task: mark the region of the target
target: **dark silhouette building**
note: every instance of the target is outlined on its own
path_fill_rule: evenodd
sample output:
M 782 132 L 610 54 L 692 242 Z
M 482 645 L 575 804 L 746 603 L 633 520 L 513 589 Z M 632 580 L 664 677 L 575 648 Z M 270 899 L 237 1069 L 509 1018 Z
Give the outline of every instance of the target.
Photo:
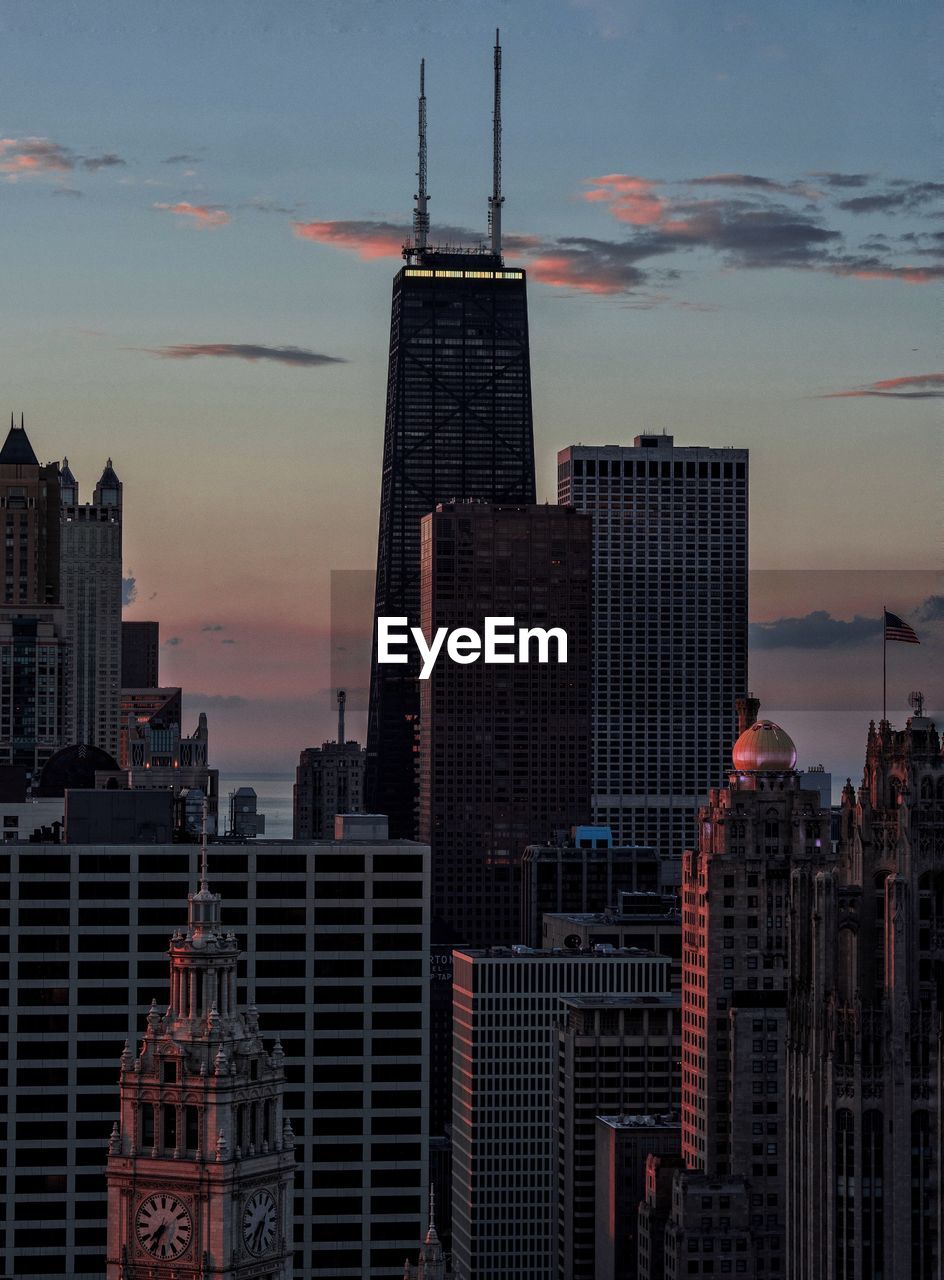
M 420 520 L 443 502 L 469 498 L 496 503 L 534 503 L 535 485 L 526 280 L 524 271 L 504 267 L 498 222 L 500 214 L 498 66 L 501 52 L 496 46 L 496 173 L 491 206 L 491 247 L 449 248 L 429 246 L 426 197 L 425 96 L 420 82 L 420 182 L 412 241 L 403 248 L 406 264 L 394 279 L 378 545 L 375 616 L 403 616 L 418 626 L 420 603 Z M 416 741 L 419 700 L 415 660 L 403 666 L 378 665 L 375 627 L 367 743 L 367 809 L 389 815 L 391 837 L 413 837 L 416 829 Z
M 121 625 L 121 689 L 156 689 L 159 685 L 159 621 L 123 621 Z
M 442 504 L 423 523 L 422 626 L 427 638 L 439 628 L 482 630 L 485 617 L 514 619 L 515 628 L 558 628 L 568 637 L 566 663 L 557 662 L 553 641 L 548 644 L 548 661 L 539 661 L 537 641 L 531 641 L 529 661 L 521 661 L 520 639 L 515 642 L 514 661 L 458 663 L 443 654 L 428 679 L 421 681 L 420 780 L 420 829 L 432 850 L 433 922 L 474 945 L 520 943 L 521 862 L 526 848 L 586 820 L 589 804 L 590 654 L 590 518 L 565 507 Z

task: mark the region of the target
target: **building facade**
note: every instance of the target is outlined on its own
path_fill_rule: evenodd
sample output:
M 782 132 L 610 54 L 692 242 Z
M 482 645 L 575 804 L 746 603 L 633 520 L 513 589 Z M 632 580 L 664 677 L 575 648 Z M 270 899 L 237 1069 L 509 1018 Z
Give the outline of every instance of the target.
M 470 499 L 496 503 L 534 503 L 535 484 L 526 277 L 521 269 L 506 269 L 499 251 L 459 252 L 427 247 L 424 238 L 406 248 L 407 263 L 394 279 L 379 522 L 375 616 L 400 616 L 420 625 L 420 520 L 442 503 Z M 392 834 L 413 836 L 416 829 L 416 734 L 419 711 L 418 666 L 413 655 L 406 666 L 379 665 L 377 659 L 375 624 L 368 730 L 368 808 L 390 815 Z
M 795 747 L 787 732 L 771 722 L 753 720 L 758 705 L 752 700 L 742 706 L 744 729 L 734 746 L 727 788 L 714 789 L 700 815 L 699 848 L 684 855 L 682 918 L 682 1157 L 689 1171 L 677 1175 L 665 1240 L 666 1274 L 686 1256 L 687 1274 L 710 1275 L 719 1252 L 742 1252 L 737 1242 L 748 1230 L 750 1263 L 760 1277 L 786 1272 L 787 1119 L 783 1084 L 787 1052 L 787 994 L 791 876 L 796 866 L 823 867 L 831 855 L 829 811 L 822 808 L 818 791 L 800 789 Z
M 433 864 L 433 916 L 465 943 L 511 945 L 521 941 L 521 861 L 526 848 L 586 820 L 589 807 L 590 660 L 590 519 L 571 510 L 552 506 L 493 506 L 473 502 L 441 505 L 422 521 L 422 627 L 428 639 L 440 628 L 470 628 L 481 635 L 486 617 L 501 617 L 518 628 L 557 628 L 566 635 L 566 662 L 560 662 L 552 639 L 541 662 L 536 641 L 528 659 L 506 663 L 458 663 L 444 656 L 420 686 L 420 834 L 431 845 Z
M 236 1003 L 242 1011 L 254 1006 L 268 1037 L 279 1038 L 285 1051 L 284 1111 L 296 1134 L 293 1280 L 401 1280 L 405 1258 L 414 1254 L 426 1226 L 427 1171 L 425 1097 L 428 1084 L 428 850 L 410 842 L 342 840 L 310 844 L 257 841 L 209 845 L 208 879 L 226 900 L 226 925 L 237 937 Z M 9 1128 L 0 1152 L 4 1222 L 0 1230 L 0 1274 L 21 1277 L 103 1277 L 107 1247 L 106 1160 L 108 1136 L 120 1114 L 115 1070 L 126 1039 L 135 1044 L 154 998 L 160 1015 L 169 1005 L 167 931 L 187 926 L 186 897 L 199 875 L 199 845 L 164 845 L 5 845 L 0 859 L 0 996 L 2 1002 L 0 1118 Z
M 668 1156 L 680 1159 L 681 1126 L 678 1116 L 670 1113 L 655 1115 L 622 1112 L 608 1115 L 597 1115 L 595 1122 L 595 1189 L 596 1201 L 595 1230 L 595 1265 L 594 1280 L 637 1280 L 639 1273 L 639 1206 L 645 1200 L 647 1158 Z M 661 1271 L 653 1271 L 653 1275 L 661 1276 Z
M 596 1180 L 598 1115 L 615 1110 L 633 1115 L 666 1114 L 677 1106 L 680 1089 L 680 996 L 585 995 L 564 997 L 557 1041 L 557 1120 L 556 1124 L 557 1228 L 557 1280 L 597 1280 L 599 1274 L 596 1252 L 597 1218 L 601 1208 Z M 637 1180 L 641 1190 L 646 1151 L 641 1153 Z
M 334 835 L 335 815 L 362 813 L 364 808 L 366 751 L 356 742 L 347 740 L 345 733 L 345 714 L 346 692 L 338 689 L 338 740 L 324 742 L 320 748 L 308 748 L 301 751 L 293 792 L 293 834 L 295 839 L 330 839 Z
M 649 954 L 569 955 L 518 947 L 460 950 L 454 953 L 453 1164 L 452 1220 L 454 1269 L 465 1280 L 556 1280 L 558 1263 L 556 1223 L 558 1204 L 555 1134 L 558 1084 L 555 1047 L 558 1023 L 564 1012 L 563 996 L 665 996 L 669 990 L 669 960 Z
M 574 445 L 558 453 L 558 500 L 594 516 L 593 680 L 593 821 L 611 826 L 616 844 L 649 846 L 672 857 L 695 844 L 697 814 L 710 789 L 726 772 L 735 735 L 735 700 L 747 687 L 747 619 L 748 455 L 746 450 L 676 446 L 671 435 L 636 436 L 633 447 Z
M 122 681 L 122 487 L 109 458 L 89 503 L 80 503 L 78 485 L 65 458 L 60 475 L 61 495 L 61 593 L 72 665 L 67 713 L 66 737 L 69 744 L 93 745 L 116 758 L 119 750 L 120 700 Z
M 189 895 L 187 926 L 176 931 L 170 941 L 169 1000 L 165 1014 L 152 1002 L 138 1053 L 126 1044 L 120 1059 L 120 1113 L 109 1138 L 107 1167 L 108 1205 L 107 1280 L 174 1273 L 176 1280 L 292 1280 L 294 1251 L 294 1132 L 282 1109 L 285 1089 L 284 1049 L 278 1039 L 268 1051 L 261 1037 L 256 1009 L 239 1010 L 237 995 L 238 946 L 235 934 L 224 930 L 220 896 L 209 891 L 204 860 L 198 891 Z
M 919 711 L 900 731 L 885 721 L 869 727 L 864 774 L 858 789 L 847 783 L 842 796 L 838 859 L 828 867 L 798 866 L 793 875 L 790 918 L 792 956 L 786 1086 L 789 1152 L 787 1247 L 790 1280 L 936 1280 L 942 1269 L 942 1010 L 944 1006 L 944 766 L 938 729 Z

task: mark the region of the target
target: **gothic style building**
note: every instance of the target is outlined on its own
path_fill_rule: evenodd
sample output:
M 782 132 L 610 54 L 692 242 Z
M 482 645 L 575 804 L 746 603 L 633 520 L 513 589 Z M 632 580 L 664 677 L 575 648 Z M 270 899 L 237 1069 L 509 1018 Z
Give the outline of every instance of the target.
M 885 721 L 870 725 L 863 782 L 857 791 L 849 782 L 843 792 L 838 861 L 827 869 L 795 867 L 791 887 L 791 976 L 787 1064 L 788 1176 L 788 1254 L 791 1280 L 938 1280 L 942 1264 L 942 1008 L 944 1004 L 944 763 L 938 731 L 922 714 L 918 698 L 918 713 L 899 731 Z
M 153 1002 L 138 1056 L 126 1045 L 120 1061 L 120 1117 L 109 1140 L 107 1280 L 292 1280 L 292 1190 L 295 1166 L 294 1133 L 283 1115 L 284 1055 L 280 1041 L 267 1053 L 260 1037 L 255 1006 L 241 1013 L 236 1004 L 238 942 L 220 923 L 220 898 L 206 886 L 205 859 L 199 892 L 189 895 L 188 928 L 175 933 L 170 942 L 170 1004 L 163 1016 Z

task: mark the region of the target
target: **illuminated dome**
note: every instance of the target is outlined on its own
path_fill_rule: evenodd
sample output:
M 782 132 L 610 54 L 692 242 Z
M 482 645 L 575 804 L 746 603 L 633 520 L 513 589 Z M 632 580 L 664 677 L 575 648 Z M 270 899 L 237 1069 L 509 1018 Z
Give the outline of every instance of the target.
M 732 755 L 734 769 L 739 772 L 781 772 L 794 769 L 797 757 L 796 748 L 790 736 L 776 724 L 768 720 L 761 720 L 754 723 L 741 734 L 734 745 Z

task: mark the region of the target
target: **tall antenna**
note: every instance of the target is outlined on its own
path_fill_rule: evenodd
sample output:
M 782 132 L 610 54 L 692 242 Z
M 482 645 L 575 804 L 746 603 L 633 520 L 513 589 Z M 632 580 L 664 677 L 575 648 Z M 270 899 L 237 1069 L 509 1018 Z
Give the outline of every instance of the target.
M 207 798 L 204 794 L 202 809 L 201 847 L 200 866 L 200 893 L 208 893 L 207 866 L 207 811 L 208 805 Z
M 413 218 L 413 237 L 415 249 L 421 250 L 426 249 L 429 229 L 427 178 L 427 139 L 425 83 L 425 59 L 421 59 L 420 68 L 420 88 L 418 104 L 418 190 L 415 196 L 415 206 Z
M 343 746 L 345 743 L 345 714 L 346 692 L 344 689 L 337 689 L 338 718 L 338 745 Z
M 504 198 L 501 193 L 501 48 L 499 40 L 500 33 L 496 28 L 496 40 L 494 50 L 494 94 L 493 117 L 493 190 L 488 202 L 488 217 L 492 254 L 501 255 L 501 207 L 504 202 Z

